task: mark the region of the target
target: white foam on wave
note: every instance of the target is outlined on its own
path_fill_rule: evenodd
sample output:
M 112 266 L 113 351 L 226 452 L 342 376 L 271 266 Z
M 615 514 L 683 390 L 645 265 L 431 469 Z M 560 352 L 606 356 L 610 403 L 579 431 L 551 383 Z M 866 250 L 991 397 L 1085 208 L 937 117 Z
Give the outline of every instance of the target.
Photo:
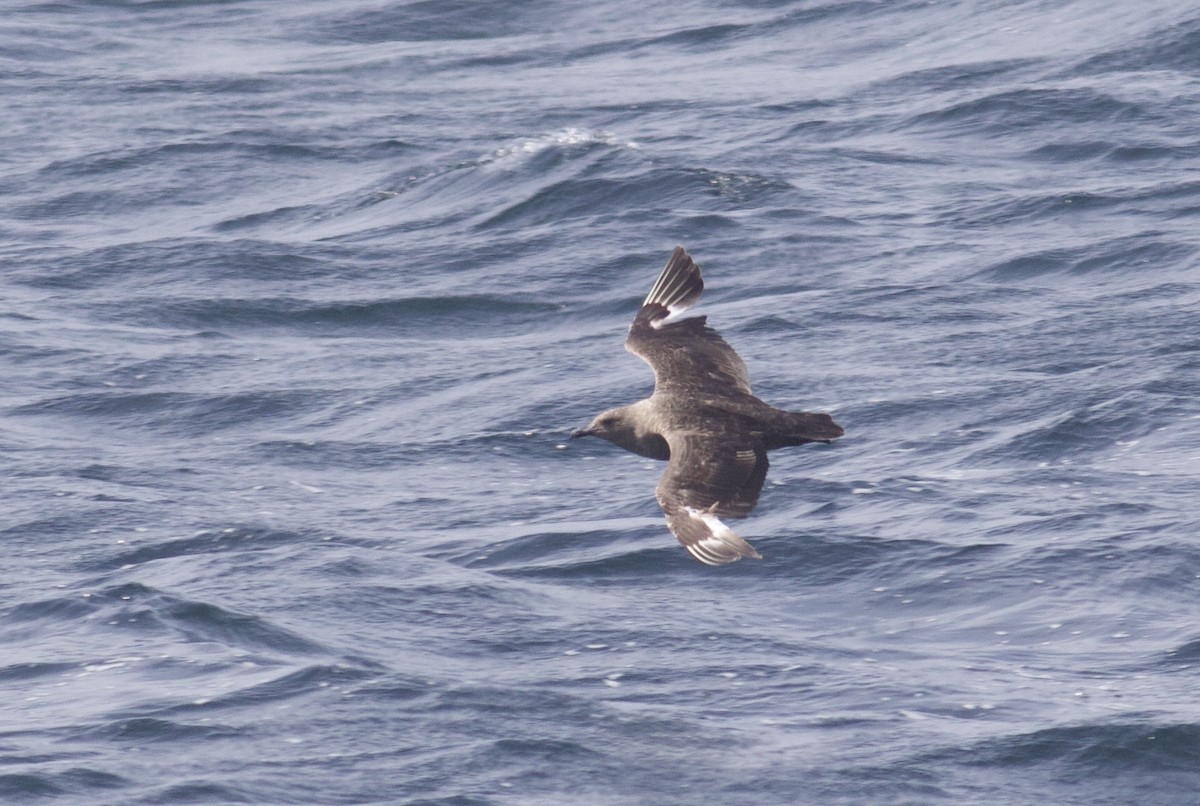
M 519 142 L 501 147 L 492 152 L 484 161 L 500 163 L 520 161 L 549 148 L 599 144 L 617 146 L 630 149 L 638 149 L 639 145 L 635 141 L 622 139 L 610 132 L 602 131 L 591 131 L 575 127 L 568 127 L 560 130 L 525 139 Z

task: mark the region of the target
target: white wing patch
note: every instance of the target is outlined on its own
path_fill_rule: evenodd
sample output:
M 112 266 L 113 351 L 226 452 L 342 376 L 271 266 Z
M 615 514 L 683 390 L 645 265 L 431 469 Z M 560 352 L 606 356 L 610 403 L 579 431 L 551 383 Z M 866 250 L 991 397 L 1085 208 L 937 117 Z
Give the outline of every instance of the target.
M 667 305 L 667 316 L 650 321 L 650 327 L 657 331 L 661 326 L 669 325 L 676 320 L 677 314 L 691 307 L 690 305 Z

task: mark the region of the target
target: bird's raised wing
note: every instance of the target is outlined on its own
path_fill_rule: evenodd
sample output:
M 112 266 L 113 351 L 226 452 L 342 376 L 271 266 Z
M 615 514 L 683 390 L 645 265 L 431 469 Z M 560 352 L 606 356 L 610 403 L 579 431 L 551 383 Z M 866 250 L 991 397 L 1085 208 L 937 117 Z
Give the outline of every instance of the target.
M 667 518 L 668 526 L 683 546 L 697 559 L 709 565 L 725 564 L 745 557 L 760 558 L 755 549 L 720 520 L 718 516 L 745 517 L 756 504 L 768 469 L 766 447 L 757 436 L 704 433 L 676 433 L 666 435 L 670 449 L 670 461 L 656 488 L 656 497 Z
M 676 247 L 638 312 L 625 343 L 626 349 L 646 361 L 655 373 L 656 391 L 671 388 L 701 388 L 710 393 L 725 390 L 750 393 L 749 376 L 744 362 L 716 331 L 706 325 L 706 317 L 696 317 L 668 323 L 667 317 L 691 306 L 700 298 L 704 287 L 699 269 L 682 247 Z

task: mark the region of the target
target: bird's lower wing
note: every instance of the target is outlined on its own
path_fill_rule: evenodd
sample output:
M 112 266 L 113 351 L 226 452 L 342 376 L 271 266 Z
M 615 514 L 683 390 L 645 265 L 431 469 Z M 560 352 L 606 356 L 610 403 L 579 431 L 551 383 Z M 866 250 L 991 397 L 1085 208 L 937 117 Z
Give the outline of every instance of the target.
M 688 552 L 701 562 L 711 565 L 725 564 L 743 558 L 761 558 L 754 548 L 719 519 L 721 515 L 740 517 L 748 513 L 757 500 L 767 469 L 766 451 L 761 441 L 748 436 L 739 440 L 727 434 L 696 434 L 670 434 L 671 459 L 656 491 L 656 497 L 666 516 L 669 528 Z

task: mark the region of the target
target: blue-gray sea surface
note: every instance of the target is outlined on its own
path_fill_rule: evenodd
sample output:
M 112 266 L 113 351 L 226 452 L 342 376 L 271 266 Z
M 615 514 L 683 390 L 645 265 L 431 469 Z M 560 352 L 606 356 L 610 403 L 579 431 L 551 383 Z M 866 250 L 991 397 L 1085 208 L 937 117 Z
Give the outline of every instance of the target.
M 16 0 L 0 23 L 0 802 L 99 804 L 1185 804 L 1200 800 L 1200 12 L 1194 3 L 1111 0 L 689 0 L 683 2 Z M 621 343 L 638 304 L 676 243 L 694 254 L 709 287 L 699 308 L 747 360 L 758 395 L 782 408 L 831 412 L 848 433 L 836 443 L 778 451 L 757 511 L 736 525 L 765 558 L 713 569 L 692 561 L 667 531 L 653 494 L 662 465 L 568 433 L 602 410 L 648 394 L 653 376 Z

